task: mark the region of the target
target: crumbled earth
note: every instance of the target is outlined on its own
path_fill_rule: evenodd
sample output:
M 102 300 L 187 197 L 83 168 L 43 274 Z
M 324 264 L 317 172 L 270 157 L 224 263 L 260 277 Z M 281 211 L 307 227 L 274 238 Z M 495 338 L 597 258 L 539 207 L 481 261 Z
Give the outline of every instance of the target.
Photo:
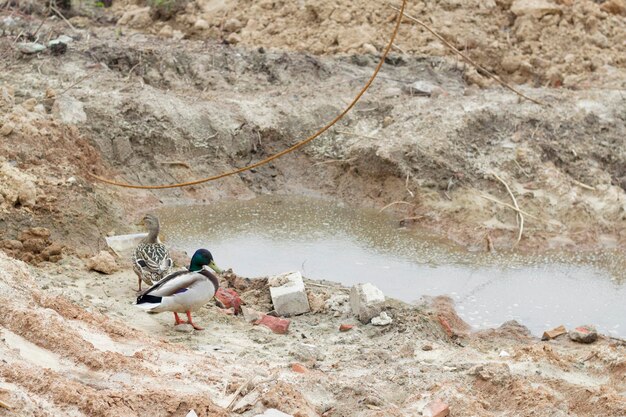
M 394 322 L 386 326 L 362 325 L 349 314 L 345 288 L 329 283 L 307 282 L 312 313 L 292 318 L 288 335 L 279 335 L 209 304 L 195 316 L 207 332 L 176 332 L 169 314 L 147 315 L 133 308 L 135 278 L 127 260 L 108 254 L 104 236 L 139 231 L 135 223 L 145 211 L 164 205 L 246 198 L 272 193 L 316 195 L 386 210 L 406 227 L 433 232 L 471 250 L 614 250 L 620 273 L 626 241 L 626 101 L 624 1 L 478 1 L 410 2 L 407 12 L 433 26 L 451 43 L 543 105 L 531 103 L 500 87 L 457 58 L 412 22 L 403 23 L 393 51 L 370 90 L 344 119 L 309 146 L 265 166 L 211 183 L 157 192 L 105 186 L 90 174 L 140 184 L 177 183 L 220 173 L 263 159 L 310 135 L 344 109 L 371 74 L 392 27 L 394 12 L 383 3 L 182 1 L 167 9 L 153 2 L 119 0 L 109 8 L 84 2 L 77 8 L 56 2 L 68 23 L 36 1 L 0 2 L 0 400 L 14 409 L 0 408 L 0 416 L 185 416 L 192 408 L 199 416 L 256 415 L 271 407 L 296 416 L 419 416 L 429 402 L 440 399 L 449 405 L 454 416 L 626 416 L 625 342 L 603 336 L 590 345 L 577 344 L 564 336 L 542 343 L 517 322 L 471 334 L 446 297 L 415 306 L 389 301 L 385 309 Z M 223 283 L 238 290 L 245 304 L 264 313 L 273 310 L 265 280 L 249 280 L 229 273 Z M 27 41 L 45 45 L 56 38 L 64 44 L 33 54 L 20 53 Z M 525 217 L 522 239 L 510 196 L 500 177 L 509 187 Z M 97 254 L 105 272 L 89 271 Z

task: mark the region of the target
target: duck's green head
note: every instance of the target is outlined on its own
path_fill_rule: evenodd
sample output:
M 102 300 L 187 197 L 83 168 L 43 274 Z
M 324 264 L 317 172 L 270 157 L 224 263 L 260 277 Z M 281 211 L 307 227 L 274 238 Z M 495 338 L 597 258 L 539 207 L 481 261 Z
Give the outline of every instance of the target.
M 220 268 L 218 268 L 214 261 L 212 254 L 206 249 L 198 249 L 194 254 L 191 260 L 189 271 L 197 271 L 201 270 L 203 266 L 207 265 L 217 273 L 221 273 L 222 272 Z

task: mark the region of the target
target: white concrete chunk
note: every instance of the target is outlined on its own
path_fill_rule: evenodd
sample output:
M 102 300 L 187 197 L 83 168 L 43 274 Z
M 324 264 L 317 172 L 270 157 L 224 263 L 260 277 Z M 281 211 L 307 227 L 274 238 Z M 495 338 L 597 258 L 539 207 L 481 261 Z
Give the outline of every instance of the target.
M 281 316 L 291 316 L 306 313 L 310 311 L 310 307 L 303 280 L 300 272 L 292 272 L 273 277 L 268 280 L 270 287 L 270 293 L 275 311 Z
M 360 321 L 365 324 L 369 323 L 372 318 L 378 316 L 381 312 L 384 305 L 385 297 L 382 291 L 370 283 L 369 283 L 355 285 L 350 292 L 350 306 L 353 314 L 357 316 Z
M 135 234 L 120 235 L 114 236 L 110 236 L 105 238 L 107 244 L 118 256 L 123 257 L 127 255 L 130 256 L 131 253 L 148 234 L 146 233 L 137 233 Z

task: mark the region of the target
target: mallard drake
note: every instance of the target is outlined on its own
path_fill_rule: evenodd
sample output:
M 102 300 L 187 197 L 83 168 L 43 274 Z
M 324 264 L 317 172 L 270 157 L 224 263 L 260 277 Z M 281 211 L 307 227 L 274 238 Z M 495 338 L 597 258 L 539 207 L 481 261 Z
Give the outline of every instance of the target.
M 213 298 L 219 286 L 218 278 L 204 266 L 208 266 L 217 273 L 222 273 L 214 262 L 212 254 L 207 249 L 199 249 L 194 253 L 188 270 L 174 272 L 152 286 L 137 298 L 136 305 L 150 313 L 157 313 L 169 311 L 174 313 L 175 325 L 186 323 L 191 324 L 196 331 L 204 329 L 193 323 L 191 313 L 204 305 Z M 179 318 L 178 313 L 186 313 L 188 321 L 184 321 Z
M 158 237 L 160 229 L 160 224 L 158 218 L 150 214 L 143 216 L 142 223 L 148 230 L 148 236 L 144 238 L 135 250 L 132 257 L 133 270 L 138 276 L 138 291 L 141 291 L 142 281 L 149 285 L 159 281 L 170 272 L 173 265 L 168 249 L 160 241 Z

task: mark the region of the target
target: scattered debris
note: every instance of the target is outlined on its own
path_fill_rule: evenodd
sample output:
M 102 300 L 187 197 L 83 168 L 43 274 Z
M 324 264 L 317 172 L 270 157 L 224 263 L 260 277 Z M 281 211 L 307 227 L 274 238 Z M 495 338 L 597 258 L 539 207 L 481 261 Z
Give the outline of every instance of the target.
M 291 369 L 293 372 L 300 373 L 307 373 L 308 371 L 308 370 L 304 365 L 297 363 L 295 363 L 291 365 Z
M 188 414 L 187 413 L 186 417 L 198 417 L 197 412 L 196 414 L 195 410 L 190 410 Z
M 241 312 L 241 301 L 240 297 L 235 290 L 229 288 L 225 289 L 220 287 L 215 294 L 215 297 L 219 307 L 224 309 L 228 309 L 233 308 L 234 314 L 237 315 Z
M 90 258 L 87 262 L 87 269 L 95 271 L 110 275 L 114 273 L 118 270 L 118 266 L 114 257 L 109 252 L 105 251 L 100 251 L 98 254 Z
M 339 327 L 339 331 L 344 332 L 351 330 L 354 326 L 355 325 L 347 324 L 341 324 Z
M 510 353 L 505 350 L 501 350 L 503 351 L 500 351 L 499 356 L 502 357 L 510 357 L 511 355 Z
M 293 272 L 269 278 L 268 282 L 270 286 L 270 294 L 275 311 L 281 316 L 291 316 L 306 313 L 310 311 L 310 307 L 303 280 L 300 272 Z
M 267 327 L 272 330 L 272 332 L 279 334 L 286 334 L 288 330 L 290 324 L 290 320 L 282 318 L 270 316 L 264 313 L 261 318 L 255 321 L 254 324 L 258 325 L 262 325 Z
M 569 336 L 572 341 L 583 343 L 591 343 L 595 342 L 598 338 L 598 334 L 596 328 L 591 325 L 585 325 L 574 328 L 575 329 L 569 332 Z
M 542 336 L 542 340 L 544 340 L 544 341 L 553 339 L 563 334 L 567 333 L 567 331 L 563 325 L 561 325 L 549 331 L 545 331 Z
M 18 42 L 17 47 L 20 52 L 24 54 L 35 54 L 43 51 L 47 48 L 43 45 L 35 42 L 22 42 L 24 43 L 19 43 Z
M 376 326 L 385 326 L 391 324 L 393 320 L 392 319 L 387 313 L 383 311 L 383 312 L 380 313 L 380 315 L 371 319 L 371 324 L 375 325 Z
M 382 291 L 369 282 L 364 284 L 358 284 L 351 288 L 350 295 L 350 306 L 353 313 L 364 324 L 369 323 L 372 318 L 380 314 L 384 305 L 385 297 Z
M 439 399 L 436 399 L 427 404 L 422 414 L 425 417 L 444 417 L 449 416 L 450 411 L 449 410 L 449 406 L 445 403 Z

